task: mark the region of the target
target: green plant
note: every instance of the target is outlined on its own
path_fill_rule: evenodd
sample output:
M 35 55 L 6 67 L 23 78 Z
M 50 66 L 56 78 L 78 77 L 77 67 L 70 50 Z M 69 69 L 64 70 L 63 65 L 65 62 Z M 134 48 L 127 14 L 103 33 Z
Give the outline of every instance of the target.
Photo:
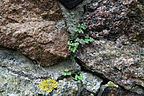
M 70 73 L 68 69 L 65 69 L 64 73 L 63 71 L 62 74 L 64 76 L 71 76 L 71 71 Z
M 84 75 L 80 74 L 80 71 L 79 71 L 72 75 L 70 71 L 67 69 L 66 68 L 64 72 L 62 72 L 63 77 L 64 76 L 70 76 L 74 81 L 75 79 L 78 83 L 82 82 L 80 81 L 84 79 L 83 78 L 82 76 Z
M 70 51 L 74 53 L 77 49 L 79 45 L 79 43 L 77 42 L 68 41 L 69 49 Z
M 80 44 L 85 44 L 86 43 L 87 44 L 95 40 L 91 37 L 88 36 L 90 35 L 87 35 L 82 38 L 79 37 L 79 34 L 81 34 L 85 35 L 84 32 L 86 29 L 86 23 L 81 23 L 83 24 L 77 24 L 79 25 L 75 28 L 73 28 L 74 32 L 73 34 L 69 34 L 69 41 L 67 42 L 69 46 L 69 50 L 73 53 L 75 53 L 77 49 Z
M 83 29 L 84 31 L 86 28 L 86 23 L 81 23 L 83 24 L 78 24 L 77 28 L 73 28 L 73 30 L 77 33 L 84 33 Z
M 83 79 L 83 76 L 82 78 L 83 74 L 80 74 L 80 71 L 76 73 L 74 77 L 72 77 L 74 80 L 78 81 L 79 84 Z

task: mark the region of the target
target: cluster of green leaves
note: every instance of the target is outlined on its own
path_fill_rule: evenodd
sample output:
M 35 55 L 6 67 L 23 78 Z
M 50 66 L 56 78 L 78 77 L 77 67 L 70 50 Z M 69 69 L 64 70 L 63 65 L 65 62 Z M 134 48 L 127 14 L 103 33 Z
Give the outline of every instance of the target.
M 65 76 L 71 76 L 71 72 L 69 72 L 69 69 L 65 69 L 63 73 L 62 71 L 62 75 Z
M 82 78 L 83 74 L 82 73 L 81 75 L 79 70 L 75 75 L 74 77 L 71 77 L 79 83 L 81 82 L 82 79 L 83 81 L 83 76 Z
M 86 30 L 86 23 L 81 23 L 83 24 L 77 24 L 79 25 L 75 28 L 73 28 L 74 32 L 74 34 L 69 34 L 69 40 L 71 40 L 67 42 L 69 46 L 69 50 L 74 53 L 75 53 L 77 49 L 80 44 L 84 44 L 87 43 L 87 45 L 90 41 L 91 42 L 95 40 L 91 37 L 88 36 L 90 35 L 86 35 L 83 40 L 82 38 L 81 40 L 78 36 L 80 35 L 78 34 L 84 34 L 84 30 Z
M 64 76 L 69 76 L 73 79 L 77 81 L 78 83 L 82 82 L 80 81 L 83 80 L 82 76 L 84 75 L 80 74 L 80 71 L 77 71 L 73 76 L 71 73 L 68 69 L 65 69 L 64 73 L 63 71 L 62 74 Z

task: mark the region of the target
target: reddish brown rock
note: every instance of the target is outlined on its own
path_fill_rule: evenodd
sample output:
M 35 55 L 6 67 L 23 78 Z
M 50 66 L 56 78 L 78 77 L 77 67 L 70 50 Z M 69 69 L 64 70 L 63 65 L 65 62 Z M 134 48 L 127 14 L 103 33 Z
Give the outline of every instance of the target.
M 115 40 L 121 36 L 124 35 L 128 36 L 130 40 L 135 42 L 137 40 L 142 45 L 144 45 L 144 18 L 144 4 L 140 3 L 139 0 L 99 0 L 96 2 L 94 2 L 86 6 L 87 11 L 86 14 L 82 20 L 82 21 L 87 23 L 87 33 L 91 36 L 96 39 L 99 39 L 104 38 L 110 40 Z
M 59 20 L 62 16 L 61 10 L 56 0 L 1 0 L 0 5 L 0 25 L 3 25 L 9 23 L 15 23 L 29 21 L 33 21 L 50 20 L 55 20 L 53 21 Z
M 144 91 L 144 79 L 143 81 L 144 75 L 144 49 L 138 46 L 133 44 L 131 45 L 124 45 L 120 47 L 118 43 L 118 45 L 111 41 L 101 40 L 95 40 L 92 44 L 83 46 L 84 47 L 79 48 L 79 52 L 77 53 L 77 57 L 80 61 L 82 66 L 88 70 L 95 73 L 100 74 L 100 76 L 102 76 L 114 82 L 119 85 L 123 86 L 125 89 L 142 94 Z
M 79 48 L 79 52 L 77 53 L 77 57 L 82 63 L 81 65 L 87 69 L 93 72 L 98 73 L 102 76 L 124 87 L 125 89 L 142 94 L 144 93 L 144 10 L 144 5 L 137 0 L 99 0 L 95 2 L 94 2 L 87 6 L 87 13 L 84 17 L 82 21 L 87 23 L 87 29 L 86 33 L 88 34 L 96 40 L 93 43 L 88 45 L 84 45 Z
M 69 52 L 67 48 L 68 45 L 67 44 L 68 39 L 67 32 L 63 29 L 64 25 L 62 22 L 59 22 L 63 24 L 60 24 L 53 21 L 47 21 L 43 22 L 30 22 L 19 24 L 21 23 L 12 23 L 5 26 L 0 26 L 0 46 L 6 47 L 18 50 L 27 56 L 31 59 L 36 61 L 42 65 L 47 65 L 47 66 L 55 64 L 57 61 L 63 58 L 66 58 L 69 54 Z

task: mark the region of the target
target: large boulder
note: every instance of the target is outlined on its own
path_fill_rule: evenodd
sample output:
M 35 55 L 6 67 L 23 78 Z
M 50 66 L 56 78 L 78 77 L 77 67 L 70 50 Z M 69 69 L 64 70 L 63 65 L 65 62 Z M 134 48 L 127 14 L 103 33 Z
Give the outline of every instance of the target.
M 78 54 L 77 52 L 77 57 L 82 66 L 88 70 L 92 71 L 93 72 L 101 74 L 100 76 L 104 78 L 108 78 L 109 80 L 113 81 L 128 90 L 139 93 L 140 94 L 144 93 L 144 60 L 144 50 L 143 46 L 144 40 L 144 21 L 143 23 L 144 11 L 143 13 L 144 8 L 143 4 L 139 2 L 136 0 L 100 0 L 87 5 L 87 13 L 84 17 L 82 21 L 87 23 L 87 31 L 86 33 L 93 37 L 95 40 L 94 42 L 88 45 L 82 45 L 79 49 Z
M 59 96 L 58 94 L 59 93 L 60 94 L 62 95 L 66 93 L 62 91 L 65 90 L 67 88 L 70 88 L 69 93 L 72 94 L 75 90 L 79 90 L 77 89 L 77 81 L 72 80 L 72 81 L 67 84 L 69 84 L 68 87 L 66 87 L 67 85 L 66 80 L 62 80 L 63 79 L 62 72 L 64 72 L 65 69 L 69 69 L 72 74 L 80 70 L 80 66 L 74 61 L 68 59 L 63 61 L 58 64 L 48 67 L 44 67 L 34 64 L 29 59 L 19 52 L 13 50 L 2 48 L 0 48 L 0 96 L 39 96 L 44 95 L 44 91 L 43 93 L 38 86 L 39 82 L 43 79 L 51 78 L 55 80 L 57 80 L 58 84 L 56 91 L 54 94 L 56 94 L 58 95 L 50 95 L 53 96 Z M 60 81 L 59 79 L 60 77 L 61 79 Z M 58 91 L 61 90 L 60 92 Z M 75 85 L 72 85 L 73 84 Z
M 1 0 L 0 3 L 0 25 L 10 23 L 14 23 L 30 21 L 34 21 L 49 20 L 57 20 L 61 19 L 62 16 L 60 7 L 59 6 L 56 0 Z
M 125 35 L 129 37 L 129 40 L 134 41 L 138 41 L 140 38 L 140 44 L 141 42 L 143 46 L 144 40 L 144 4 L 141 3 L 136 0 L 100 0 L 98 1 L 90 4 L 86 6 L 87 11 L 85 16 L 84 16 L 82 21 L 87 23 L 87 33 L 91 36 L 96 39 L 100 39 L 103 38 L 109 40 L 117 40 L 120 36 Z
M 55 23 L 57 22 L 51 21 L 46 21 L 42 22 L 36 22 L 18 23 L 12 23 L 5 26 L 0 26 L 0 46 L 6 47 L 18 50 L 22 53 L 27 56 L 31 59 L 44 66 L 45 65 L 50 66 L 48 65 L 52 65 L 59 61 L 61 59 L 65 58 L 69 55 L 69 51 L 67 47 L 68 47 L 67 43 L 68 39 L 67 33 L 64 28 L 63 30 L 64 25 L 63 22 Z
M 67 31 L 65 30 L 66 25 L 62 19 L 62 14 L 61 9 L 59 6 L 58 2 L 54 0 L 5 0 L 1 0 L 0 3 L 0 41 L 1 39 L 0 46 L 1 46 L 18 50 L 22 53 L 43 66 L 45 65 L 49 66 L 54 64 L 61 59 L 65 58 L 69 56 L 68 46 L 67 44 L 68 38 Z

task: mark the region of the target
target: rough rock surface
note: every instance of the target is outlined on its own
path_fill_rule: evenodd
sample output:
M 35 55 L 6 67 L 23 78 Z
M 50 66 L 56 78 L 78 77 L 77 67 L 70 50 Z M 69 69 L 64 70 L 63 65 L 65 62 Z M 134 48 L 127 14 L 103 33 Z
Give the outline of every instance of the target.
M 90 73 L 84 72 L 82 72 L 83 76 L 83 83 L 79 83 L 71 78 L 63 78 L 62 73 L 65 69 L 69 69 L 69 71 L 73 74 L 78 71 L 82 69 L 80 67 L 75 61 L 67 59 L 63 61 L 58 64 L 51 66 L 47 67 L 43 67 L 38 65 L 33 64 L 32 61 L 27 58 L 19 52 L 13 50 L 2 48 L 0 48 L 0 93 L 1 96 L 41 96 L 45 94 L 52 96 L 81 96 L 82 90 L 83 88 L 87 88 L 91 94 L 99 89 L 101 84 L 102 80 L 96 76 L 90 75 Z M 38 85 L 41 79 L 48 79 L 46 78 L 51 78 L 57 80 L 58 84 L 57 88 L 53 90 L 54 91 L 50 93 L 41 91 Z M 93 90 L 89 89 L 91 88 L 95 90 Z M 93 85 L 97 85 L 97 87 L 95 86 Z M 92 81 L 89 80 L 92 79 Z M 93 80 L 94 82 L 94 83 L 92 82 Z
M 83 16 L 85 12 L 84 6 L 89 3 L 95 0 L 84 0 L 83 2 L 71 10 L 66 9 L 61 3 L 59 3 L 62 11 L 62 14 L 67 25 L 67 30 L 72 33 L 74 32 L 73 29 L 75 27 L 76 27 L 80 20 Z
M 78 94 L 79 89 L 77 81 L 75 81 L 71 79 L 62 79 L 64 80 L 59 80 L 58 85 L 58 89 L 54 91 L 53 90 L 53 95 L 51 96 L 77 96 Z
M 101 74 L 113 81 L 124 87 L 129 90 L 140 93 L 142 93 L 144 92 L 143 87 L 144 89 L 144 81 L 143 83 L 144 73 L 144 49 L 140 48 L 139 46 L 133 45 L 127 45 L 120 47 L 115 45 L 115 43 L 111 41 L 101 40 L 97 40 L 99 41 L 94 41 L 91 45 L 85 46 L 82 47 L 78 54 L 77 55 L 78 58 L 83 62 L 82 66 L 91 71 L 94 72 Z M 139 86 L 141 87 L 138 87 Z
M 46 21 L 44 22 L 30 22 L 19 24 L 21 23 L 12 23 L 5 26 L 0 26 L 0 46 L 6 47 L 18 50 L 33 60 L 37 61 L 37 63 L 39 63 L 44 66 L 45 65 L 50 66 L 48 65 L 52 65 L 62 58 L 66 58 L 69 54 L 67 42 L 68 40 L 67 32 L 63 29 L 64 25 L 64 22 L 61 22 L 57 23 L 53 21 Z
M 56 65 L 54 65 L 50 67 L 42 67 L 38 65 L 33 64 L 30 60 L 20 53 L 16 51 L 13 51 L 2 48 L 0 48 L 0 86 L 0 94 L 2 94 L 2 96 L 38 96 L 38 94 L 43 94 L 43 92 L 40 92 L 40 88 L 38 87 L 38 83 L 39 83 L 41 79 L 45 79 L 50 78 L 57 80 L 62 77 L 62 73 L 66 68 L 70 70 L 73 73 L 79 70 L 80 70 L 80 66 L 75 62 L 70 60 L 66 60 Z M 63 90 L 63 87 L 58 87 L 57 90 Z M 59 86 L 63 86 L 64 85 L 63 83 L 59 83 Z M 74 86 L 72 86 L 72 90 L 75 90 Z M 72 82 L 70 83 L 70 87 L 72 83 L 76 84 L 73 82 Z M 53 95 L 56 96 L 61 96 L 59 95 Z M 62 93 L 60 94 L 64 94 L 66 93 Z M 60 80 L 59 82 L 61 82 Z M 63 82 L 65 82 L 64 80 Z
M 143 47 L 144 37 L 143 33 L 144 25 L 144 21 L 143 16 L 144 18 L 144 11 L 143 13 L 144 8 L 143 4 L 142 4 L 136 0 L 99 0 L 99 1 L 92 3 L 87 6 L 87 13 L 84 17 L 82 21 L 86 22 L 87 24 L 87 34 L 88 34 L 94 38 L 96 38 L 94 42 L 88 45 L 83 45 L 79 48 L 79 52 L 77 54 L 78 59 L 80 59 L 83 66 L 90 71 L 98 73 L 116 83 L 122 86 L 126 89 L 140 94 L 144 93 L 144 45 Z M 135 43 L 134 43 L 130 41 L 135 41 Z M 141 45 L 143 46 L 138 46 Z
M 19 23 L 29 21 L 27 22 L 31 21 L 35 21 L 50 20 L 58 20 L 62 17 L 61 10 L 57 2 L 55 1 L 57 0 L 1 0 L 0 3 L 0 25 L 4 25 L 8 23 Z
M 110 95 L 115 96 L 144 96 L 144 94 L 138 94 L 130 92 L 126 90 L 124 90 L 121 88 L 109 87 L 105 87 L 107 86 L 102 85 L 99 92 L 97 96 L 112 96 Z
M 87 91 L 94 93 L 95 95 L 98 91 L 100 87 L 102 82 L 103 82 L 103 80 L 96 76 L 91 74 L 92 73 L 82 72 L 80 73 L 84 76 L 82 76 L 83 80 L 82 81 L 84 89 L 89 90 Z
M 104 38 L 110 40 L 115 40 L 121 36 L 124 35 L 128 36 L 132 41 L 138 42 L 138 39 L 143 46 L 144 42 L 144 5 L 136 0 L 97 0 L 99 1 L 90 4 L 86 6 L 87 12 L 82 21 L 87 23 L 88 27 L 87 26 L 88 31 L 87 31 L 89 35 L 96 39 Z

